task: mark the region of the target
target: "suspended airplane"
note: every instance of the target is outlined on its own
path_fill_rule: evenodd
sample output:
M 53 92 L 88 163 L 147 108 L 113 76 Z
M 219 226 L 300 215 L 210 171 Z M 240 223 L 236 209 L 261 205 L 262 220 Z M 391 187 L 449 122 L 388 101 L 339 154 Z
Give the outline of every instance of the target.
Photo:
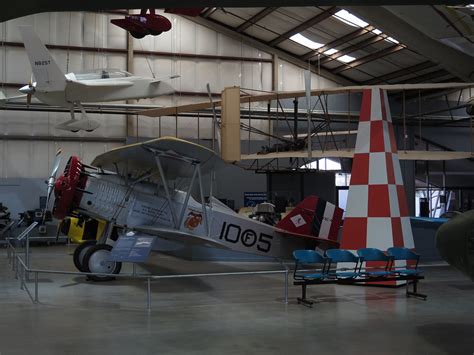
M 98 241 L 79 244 L 74 253 L 75 264 L 80 271 L 108 274 L 119 274 L 122 264 L 112 258 L 115 243 L 124 235 L 133 237 L 138 241 L 147 236 L 182 244 L 186 243 L 210 246 L 277 258 L 290 258 L 293 250 L 319 247 L 323 249 L 338 247 L 337 236 L 343 210 L 315 196 L 308 197 L 295 207 L 292 212 L 274 226 L 259 222 L 238 214 L 211 195 L 208 202 L 205 202 L 202 175 L 216 170 L 225 165 L 224 161 L 212 151 L 202 146 L 176 138 L 164 137 L 115 149 L 96 157 L 90 166 L 81 163 L 77 157 L 70 157 L 63 174 L 54 183 L 55 198 L 53 212 L 55 218 L 63 220 L 70 215 L 78 214 L 108 222 L 106 231 Z M 186 190 L 170 187 L 181 179 L 190 179 Z M 93 276 L 93 280 L 108 280 L 112 276 Z M 195 186 L 199 191 L 197 200 L 191 195 Z M 55 161 L 51 178 L 55 179 L 57 162 Z
M 31 66 L 33 75 L 36 80 L 18 90 L 25 95 L 29 104 L 33 95 L 47 105 L 67 107 L 70 111 L 71 119 L 57 126 L 55 128 L 76 132 L 80 130 L 92 131 L 99 127 L 99 122 L 88 118 L 82 103 L 104 102 L 134 99 L 151 98 L 175 93 L 173 87 L 161 79 L 140 77 L 122 70 L 102 69 L 86 73 L 70 73 L 64 74 L 36 33 L 30 26 L 21 26 L 20 31 Z M 82 119 L 76 119 L 74 112 L 75 107 L 80 108 Z M 18 99 L 18 96 L 11 98 L 4 98 L 0 100 L 4 102 L 14 99 Z M 172 79 L 178 76 L 171 76 L 163 79 Z
M 111 19 L 111 23 L 124 29 L 130 33 L 134 38 L 141 39 L 147 35 L 151 35 L 155 36 L 159 35 L 163 32 L 169 31 L 172 27 L 170 20 L 163 16 L 156 14 L 154 9 L 142 9 L 139 15 L 129 15 L 122 19 Z M 192 16 L 194 17 L 199 15 L 204 8 L 166 8 L 164 13 L 171 13 L 181 15 Z

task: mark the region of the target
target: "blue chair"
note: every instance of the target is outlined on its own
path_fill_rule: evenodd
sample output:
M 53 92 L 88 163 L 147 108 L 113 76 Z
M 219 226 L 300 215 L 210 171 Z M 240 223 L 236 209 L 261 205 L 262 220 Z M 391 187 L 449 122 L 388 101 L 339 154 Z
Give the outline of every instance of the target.
M 392 267 L 393 272 L 403 276 L 417 275 L 421 272 L 418 268 L 418 264 L 420 259 L 420 255 L 407 248 L 401 247 L 392 247 L 387 250 L 388 255 L 392 257 L 393 260 L 403 260 L 407 261 L 407 266 L 402 269 L 397 269 L 396 267 Z M 408 265 L 408 261 L 414 261 L 416 262 L 414 266 L 410 268 Z
M 322 256 L 314 250 L 296 250 L 292 253 L 295 259 L 295 265 L 293 278 L 296 280 L 314 280 L 323 279 L 327 277 L 327 272 L 326 268 L 328 259 L 326 257 Z M 311 270 L 310 272 L 306 271 L 298 271 L 298 266 L 302 266 Z M 322 264 L 322 268 L 315 272 L 315 268 L 316 264 Z
M 361 259 L 361 264 L 368 261 L 377 262 L 385 262 L 385 267 L 381 267 L 369 268 L 368 269 L 366 265 L 365 271 L 361 274 L 371 277 L 379 277 L 388 276 L 392 274 L 390 270 L 393 258 L 387 255 L 379 249 L 373 248 L 363 248 L 357 250 L 357 254 Z
M 359 265 L 360 258 L 356 256 L 351 252 L 347 250 L 339 249 L 330 249 L 326 251 L 326 255 L 329 259 L 328 274 L 329 275 L 338 279 L 351 279 L 360 276 Z M 342 271 L 329 271 L 332 262 L 339 263 L 339 262 L 350 263 L 355 263 L 354 268 L 349 271 L 344 270 Z

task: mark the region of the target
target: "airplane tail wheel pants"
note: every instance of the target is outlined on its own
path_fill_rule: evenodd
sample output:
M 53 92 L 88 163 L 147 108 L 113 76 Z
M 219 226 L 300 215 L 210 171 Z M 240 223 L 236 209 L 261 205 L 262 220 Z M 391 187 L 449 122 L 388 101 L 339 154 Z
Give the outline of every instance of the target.
M 109 258 L 112 248 L 110 245 L 103 244 L 99 244 L 90 247 L 85 254 L 83 261 L 85 272 L 98 273 L 109 274 L 113 275 L 115 274 L 119 274 L 121 269 L 122 263 L 118 262 L 110 261 Z M 89 279 L 95 281 L 109 281 L 116 279 L 112 276 L 88 276 Z
M 77 246 L 74 252 L 73 259 L 74 264 L 77 269 L 81 272 L 86 272 L 84 267 L 83 260 L 84 262 L 84 257 L 89 248 L 95 245 L 97 241 L 93 240 L 90 240 L 92 241 L 87 241 Z

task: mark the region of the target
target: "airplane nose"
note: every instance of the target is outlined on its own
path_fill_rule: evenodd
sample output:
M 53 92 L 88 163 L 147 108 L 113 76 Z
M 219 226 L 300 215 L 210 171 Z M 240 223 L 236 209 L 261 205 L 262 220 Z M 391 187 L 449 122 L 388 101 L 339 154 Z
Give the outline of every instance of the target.
M 30 85 L 26 85 L 22 87 L 18 90 L 23 94 L 29 95 L 27 94 L 33 94 L 35 89 L 34 88 L 34 87 Z
M 76 156 L 72 156 L 67 163 L 63 174 L 56 181 L 54 187 L 55 200 L 53 210 L 53 216 L 58 219 L 63 219 L 71 212 L 79 206 L 83 193 L 82 193 L 87 181 L 87 176 L 83 165 Z

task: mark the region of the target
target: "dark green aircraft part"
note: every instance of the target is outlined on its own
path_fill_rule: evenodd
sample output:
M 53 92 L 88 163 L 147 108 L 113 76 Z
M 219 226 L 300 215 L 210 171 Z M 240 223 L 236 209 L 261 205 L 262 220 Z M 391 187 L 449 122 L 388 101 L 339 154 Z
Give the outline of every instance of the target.
M 468 276 L 474 281 L 474 210 L 472 210 L 455 217 L 442 225 L 438 230 L 436 236 L 436 246 L 441 256 L 450 264 Z

